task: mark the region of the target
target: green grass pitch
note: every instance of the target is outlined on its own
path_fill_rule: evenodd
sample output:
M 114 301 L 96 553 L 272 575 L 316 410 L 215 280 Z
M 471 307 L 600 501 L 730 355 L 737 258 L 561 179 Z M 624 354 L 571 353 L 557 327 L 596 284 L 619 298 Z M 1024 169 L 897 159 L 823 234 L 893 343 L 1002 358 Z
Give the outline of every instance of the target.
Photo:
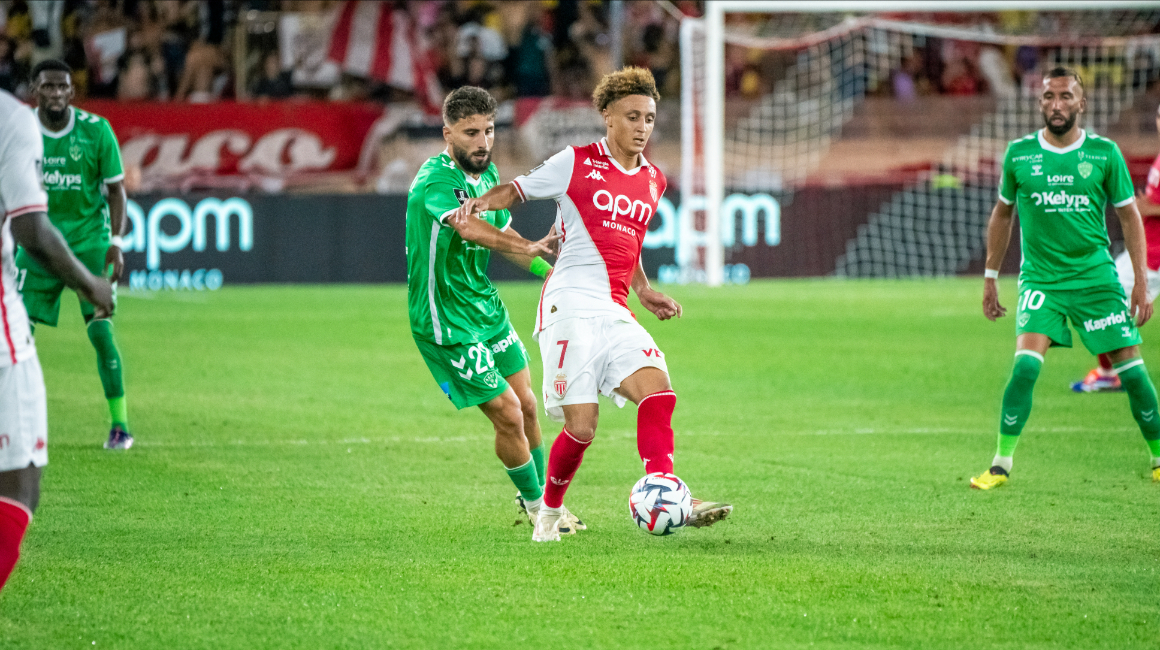
M 127 365 L 130 416 L 138 444 L 126 454 L 103 451 L 106 413 L 90 347 L 70 296 L 60 328 L 37 331 L 49 395 L 50 453 L 41 506 L 26 538 L 22 561 L 0 597 L 0 647 L 5 648 L 866 648 L 1156 648 L 1160 640 L 1160 488 L 1149 481 L 1147 452 L 1122 395 L 1074 395 L 1066 387 L 1093 364 L 1083 349 L 1051 351 L 1036 390 L 1035 407 L 1008 487 L 985 493 L 968 490 L 968 478 L 986 468 L 994 451 L 999 402 L 1013 358 L 1014 282 L 1002 280 L 1003 301 L 1013 314 L 995 325 L 981 317 L 981 280 L 932 281 L 769 281 L 719 289 L 669 287 L 686 308 L 683 320 L 663 323 L 636 309 L 667 356 L 678 397 L 676 471 L 703 498 L 731 500 L 735 516 L 712 528 L 655 539 L 634 528 L 627 514 L 628 490 L 642 473 L 634 442 L 635 410 L 604 404 L 598 436 L 567 497 L 590 529 L 558 544 L 534 544 L 511 504 L 514 491 L 494 456 L 491 429 L 479 411 L 456 412 L 430 378 L 408 334 L 404 287 L 228 287 L 218 292 L 122 296 L 117 333 Z M 500 289 L 533 358 L 533 384 L 539 383 L 538 351 L 530 335 L 538 285 L 505 284 Z M 1145 358 L 1157 373 L 1156 326 L 1148 326 Z M 548 440 L 560 430 L 544 417 Z

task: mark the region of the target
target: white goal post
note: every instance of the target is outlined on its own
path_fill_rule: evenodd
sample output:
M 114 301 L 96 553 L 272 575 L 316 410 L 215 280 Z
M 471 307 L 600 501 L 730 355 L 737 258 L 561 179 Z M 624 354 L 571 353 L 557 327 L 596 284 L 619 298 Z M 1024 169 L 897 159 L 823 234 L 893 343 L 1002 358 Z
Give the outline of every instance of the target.
M 686 266 L 694 255 L 689 246 L 702 247 L 698 264 L 704 273 L 682 275 L 682 281 L 698 281 L 710 286 L 719 286 L 726 282 L 721 226 L 721 207 L 726 197 L 725 146 L 725 43 L 747 44 L 747 37 L 726 34 L 725 15 L 732 13 L 848 13 L 917 12 L 959 13 L 1023 10 L 1054 11 L 1101 10 L 1154 10 L 1160 8 L 1160 2 L 1121 0 L 1098 0 L 1051 2 L 1035 0 L 945 0 L 938 2 L 837 0 L 829 1 L 777 0 L 707 0 L 703 19 L 684 19 L 703 30 L 704 52 L 693 52 L 686 34 L 693 25 L 682 24 L 682 69 L 685 76 L 687 67 L 700 66 L 703 71 L 703 105 L 698 105 L 692 83 L 682 82 L 682 140 L 681 229 L 686 231 L 693 226 L 692 213 L 704 210 L 703 229 L 677 250 L 677 265 Z M 701 180 L 703 187 L 696 186 L 696 180 Z M 698 172 L 703 172 L 703 180 L 697 177 Z M 698 120 L 702 131 L 698 135 Z M 703 63 L 695 59 L 703 56 Z

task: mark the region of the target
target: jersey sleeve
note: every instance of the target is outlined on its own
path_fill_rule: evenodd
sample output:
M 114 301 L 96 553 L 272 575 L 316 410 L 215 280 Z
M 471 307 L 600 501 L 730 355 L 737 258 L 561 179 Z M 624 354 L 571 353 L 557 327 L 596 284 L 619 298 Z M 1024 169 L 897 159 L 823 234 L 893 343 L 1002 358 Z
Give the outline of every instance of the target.
M 1160 155 L 1158 155 L 1149 171 L 1146 184 L 1145 193 L 1148 199 L 1153 203 L 1160 204 Z
M 506 231 L 511 225 L 513 219 L 509 210 L 502 210 L 497 212 L 495 222 L 497 228 L 502 231 Z
M 1014 204 L 1017 194 L 1017 188 L 1013 165 L 1011 161 L 1012 144 L 1009 144 L 1003 157 L 1001 179 L 998 194 L 998 199 L 1008 206 Z
M 120 149 L 115 135 L 110 124 L 107 120 L 101 119 L 101 139 L 99 160 L 100 164 L 100 175 L 104 183 L 115 183 L 124 180 L 124 172 Z
M 33 212 L 47 211 L 47 195 L 43 187 L 41 173 L 43 153 L 43 143 L 35 117 L 30 109 L 19 107 L 9 118 L 6 124 L 0 125 L 0 220 L 6 217 L 14 217 Z
M 1119 147 L 1113 143 L 1113 155 L 1109 156 L 1109 167 L 1105 179 L 1105 190 L 1116 208 L 1124 207 L 1132 203 L 1135 199 L 1134 187 L 1125 160 Z
M 556 199 L 566 194 L 571 180 L 575 158 L 575 151 L 573 147 L 567 147 L 543 163 L 526 174 L 517 178 L 512 181 L 518 192 L 522 201 L 541 199 Z

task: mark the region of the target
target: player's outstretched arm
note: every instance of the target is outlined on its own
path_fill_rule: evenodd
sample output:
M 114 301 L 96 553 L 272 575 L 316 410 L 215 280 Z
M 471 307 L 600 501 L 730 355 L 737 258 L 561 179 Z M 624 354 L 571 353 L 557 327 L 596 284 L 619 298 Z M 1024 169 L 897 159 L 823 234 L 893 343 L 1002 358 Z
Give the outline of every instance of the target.
M 111 286 L 109 282 L 90 273 L 71 251 L 57 229 L 53 226 L 44 212 L 33 212 L 13 218 L 11 228 L 15 241 L 21 246 L 41 265 L 78 293 L 81 298 L 96 306 L 96 318 L 105 318 L 112 314 L 114 307 Z
M 484 212 L 508 209 L 520 199 L 519 193 L 511 182 L 494 187 L 478 198 L 469 199 L 457 210 L 455 217 L 479 214 Z
M 1124 236 L 1126 248 L 1132 261 L 1135 282 L 1130 300 L 1130 309 L 1137 322 L 1137 326 L 1141 326 L 1152 317 L 1153 305 L 1147 294 L 1146 257 L 1146 245 L 1142 218 L 1134 201 L 1122 207 L 1116 208 Z
M 532 256 L 520 253 L 505 252 L 501 251 L 500 254 L 511 263 L 532 273 L 544 279 L 552 267 L 543 257 L 536 256 Z M 521 235 L 509 226 L 507 232 L 517 236 Z M 555 225 L 550 231 L 549 235 L 555 236 Z M 559 242 L 553 241 L 551 245 L 555 246 Z M 553 251 L 552 255 L 557 255 L 558 251 Z
M 661 292 L 652 289 L 642 266 L 638 260 L 632 283 L 632 287 L 642 305 L 656 316 L 660 320 L 667 320 L 674 317 L 680 317 L 683 312 L 681 305 L 676 301 Z
M 553 255 L 554 244 L 561 237 L 553 232 L 539 241 L 528 241 L 510 229 L 502 231 L 484 220 L 474 216 L 460 215 L 458 212 L 448 217 L 448 222 L 464 240 L 469 241 L 501 253 L 512 253 L 534 258 L 540 255 Z
M 992 321 L 1005 315 L 1006 310 L 998 301 L 997 273 L 1007 252 L 1013 225 L 1013 207 L 1002 201 L 997 201 L 990 218 L 987 230 L 987 249 L 986 262 L 987 276 L 984 281 L 983 313 L 985 317 Z

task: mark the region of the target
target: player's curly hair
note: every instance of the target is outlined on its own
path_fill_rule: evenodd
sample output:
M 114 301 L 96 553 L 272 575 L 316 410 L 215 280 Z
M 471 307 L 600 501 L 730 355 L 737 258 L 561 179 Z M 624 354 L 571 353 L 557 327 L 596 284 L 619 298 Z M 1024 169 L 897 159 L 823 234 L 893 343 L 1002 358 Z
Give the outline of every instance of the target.
M 492 117 L 496 115 L 498 104 L 494 97 L 484 89 L 473 86 L 462 86 L 449 93 L 444 101 L 442 109 L 443 120 L 448 126 L 453 125 L 465 118 L 477 115 Z
M 1074 79 L 1079 87 L 1082 89 L 1084 88 L 1082 79 L 1078 71 L 1072 68 L 1064 66 L 1057 66 L 1048 70 L 1044 75 L 1044 80 L 1055 78 L 1069 77 Z
M 649 69 L 629 66 L 607 74 L 602 78 L 593 93 L 593 103 L 598 111 L 602 111 L 613 103 L 624 97 L 632 95 L 645 95 L 659 102 L 660 98 L 653 75 Z

